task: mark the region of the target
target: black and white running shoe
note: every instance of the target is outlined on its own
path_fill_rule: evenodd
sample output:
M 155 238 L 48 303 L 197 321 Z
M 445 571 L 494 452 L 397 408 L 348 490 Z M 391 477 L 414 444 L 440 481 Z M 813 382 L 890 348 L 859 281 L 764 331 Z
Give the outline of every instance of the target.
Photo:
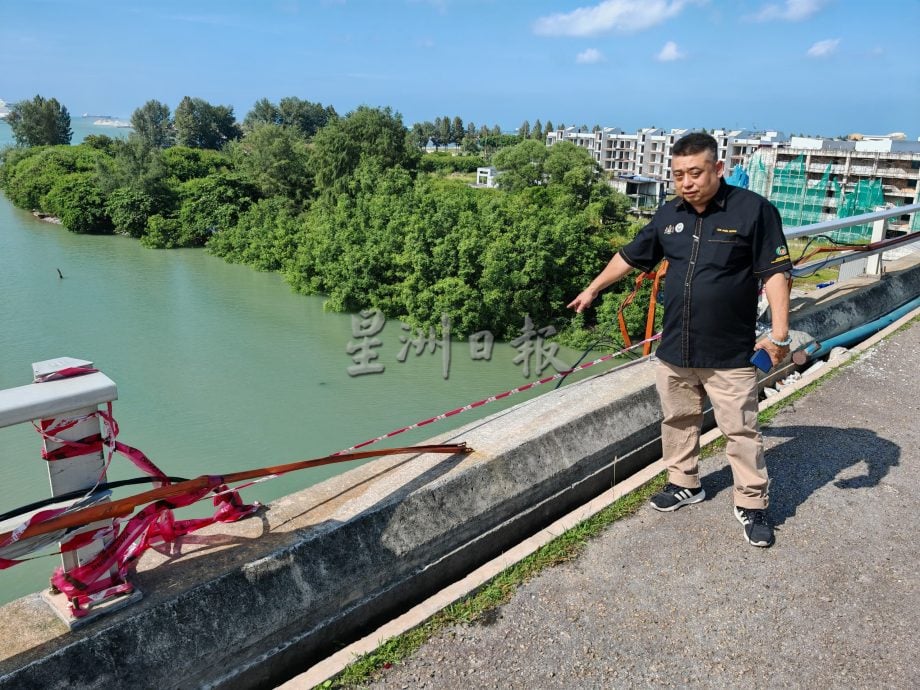
M 735 516 L 744 527 L 744 532 L 745 538 L 749 544 L 759 547 L 770 547 L 774 542 L 774 534 L 773 527 L 768 518 L 765 510 L 735 507 L 734 512 Z
M 697 503 L 704 500 L 706 495 L 705 490 L 701 487 L 693 489 L 681 487 L 668 482 L 662 490 L 651 497 L 650 502 L 651 506 L 655 509 L 662 512 L 670 512 L 676 510 L 682 506 Z

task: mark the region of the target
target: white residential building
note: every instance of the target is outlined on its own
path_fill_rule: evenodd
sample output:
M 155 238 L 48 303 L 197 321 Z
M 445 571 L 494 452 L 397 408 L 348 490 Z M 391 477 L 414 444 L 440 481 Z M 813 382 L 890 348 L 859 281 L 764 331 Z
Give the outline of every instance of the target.
M 589 150 L 603 170 L 614 176 L 639 176 L 664 180 L 671 180 L 671 149 L 676 140 L 694 130 L 678 129 L 643 128 L 633 133 L 617 128 L 604 128 L 594 132 L 587 132 L 571 127 L 566 129 L 548 132 L 546 136 L 547 147 L 561 141 L 568 141 Z M 744 130 L 715 130 L 714 135 L 719 145 L 719 157 L 724 161 L 727 176 L 736 164 L 746 165 L 754 151 L 764 147 L 775 148 L 786 144 L 786 138 L 777 131 L 755 132 Z
M 730 175 L 735 166 L 740 164 L 747 169 L 751 157 L 756 151 L 766 149 L 776 149 L 789 145 L 789 138 L 782 133 L 774 130 L 770 131 L 757 132 L 749 130 L 714 130 L 713 135 L 717 140 L 720 158 L 724 163 L 726 176 Z

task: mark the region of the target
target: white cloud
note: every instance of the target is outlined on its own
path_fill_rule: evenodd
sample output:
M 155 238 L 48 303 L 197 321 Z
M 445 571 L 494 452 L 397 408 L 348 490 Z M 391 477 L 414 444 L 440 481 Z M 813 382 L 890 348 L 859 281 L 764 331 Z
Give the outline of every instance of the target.
M 819 11 L 827 2 L 827 0 L 786 0 L 782 5 L 772 4 L 765 5 L 753 18 L 757 21 L 770 21 L 774 20 L 791 21 L 801 21 L 811 16 Z
M 835 52 L 840 42 L 840 39 L 828 39 L 826 40 L 818 41 L 811 46 L 806 53 L 808 57 L 817 58 L 823 58 L 829 56 Z
M 680 51 L 676 43 L 672 41 L 668 41 L 657 55 L 656 59 L 661 62 L 666 62 L 679 60 L 685 58 L 686 54 Z
M 605 0 L 593 6 L 578 8 L 568 13 L 558 13 L 538 18 L 532 27 L 536 34 L 551 36 L 586 36 L 595 35 L 615 29 L 623 31 L 637 31 L 651 27 L 675 16 L 692 0 Z
M 593 64 L 601 61 L 605 58 L 602 53 L 596 49 L 592 48 L 589 48 L 580 53 L 576 57 L 576 62 L 580 64 Z

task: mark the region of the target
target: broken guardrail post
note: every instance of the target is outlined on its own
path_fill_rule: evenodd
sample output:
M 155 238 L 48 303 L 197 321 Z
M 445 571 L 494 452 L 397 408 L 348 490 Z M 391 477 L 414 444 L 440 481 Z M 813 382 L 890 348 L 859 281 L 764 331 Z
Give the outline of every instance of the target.
M 117 399 L 117 386 L 108 376 L 93 369 L 93 362 L 65 357 L 32 364 L 34 383 L 0 391 L 0 428 L 32 421 L 43 437 L 42 457 L 46 459 L 52 497 L 78 491 L 91 491 L 97 484 L 105 482 L 107 440 L 99 414 L 101 405 L 106 405 Z M 104 612 L 119 608 L 139 598 L 141 593 L 132 588 L 126 593 L 111 597 L 102 596 L 88 608 L 69 601 L 61 593 L 47 592 L 42 596 L 66 624 L 75 627 Z M 113 539 L 112 533 L 71 550 L 63 550 L 64 546 L 78 535 L 112 525 L 112 521 L 94 523 L 68 533 L 60 543 L 62 550 L 62 566 L 65 573 L 89 562 Z M 20 524 L 31 516 L 14 517 L 10 522 Z M 106 576 L 118 576 L 114 567 Z

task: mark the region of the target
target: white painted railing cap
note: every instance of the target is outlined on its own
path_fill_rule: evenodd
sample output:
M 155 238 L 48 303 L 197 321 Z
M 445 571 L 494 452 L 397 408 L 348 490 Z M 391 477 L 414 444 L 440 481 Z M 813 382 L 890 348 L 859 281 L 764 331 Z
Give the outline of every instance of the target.
M 0 428 L 34 420 L 46 418 L 112 401 L 117 399 L 116 383 L 100 371 L 90 374 L 0 390 Z M 34 376 L 45 375 L 69 367 L 88 367 L 93 363 L 71 358 L 58 358 L 33 364 Z

